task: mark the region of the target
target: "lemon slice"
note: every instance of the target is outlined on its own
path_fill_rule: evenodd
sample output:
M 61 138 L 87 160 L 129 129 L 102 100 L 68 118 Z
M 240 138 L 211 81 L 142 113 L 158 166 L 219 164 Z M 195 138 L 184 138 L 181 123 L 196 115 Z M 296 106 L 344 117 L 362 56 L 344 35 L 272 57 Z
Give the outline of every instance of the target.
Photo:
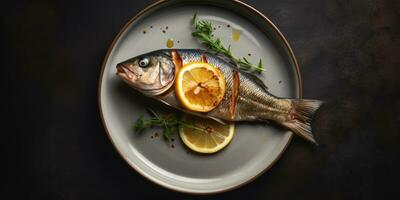
M 179 133 L 182 140 L 186 146 L 195 151 L 201 153 L 214 153 L 222 149 L 228 145 L 233 138 L 234 132 L 235 127 L 233 123 L 222 124 L 214 120 L 191 116 L 185 116 L 183 120 L 191 126 L 181 126 L 179 129 Z
M 208 112 L 215 108 L 222 100 L 224 96 L 225 92 L 225 80 L 223 76 L 219 70 L 213 66 L 207 63 L 201 62 L 193 62 L 187 64 L 181 68 L 177 75 L 175 87 L 176 87 L 176 94 L 178 98 L 182 104 L 185 108 L 192 111 L 203 112 Z

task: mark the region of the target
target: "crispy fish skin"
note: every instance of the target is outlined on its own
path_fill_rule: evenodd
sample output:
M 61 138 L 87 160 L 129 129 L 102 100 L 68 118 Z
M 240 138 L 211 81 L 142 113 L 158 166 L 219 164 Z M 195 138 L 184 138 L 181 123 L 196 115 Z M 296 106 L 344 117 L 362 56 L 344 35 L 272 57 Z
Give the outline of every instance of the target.
M 196 49 L 168 49 L 154 51 L 128 60 L 117 65 L 117 74 L 126 82 L 134 88 L 146 95 L 161 101 L 168 105 L 194 115 L 212 118 L 218 121 L 273 121 L 288 128 L 300 136 L 316 144 L 316 142 L 312 134 L 311 125 L 310 125 L 313 113 L 319 108 L 321 101 L 315 100 L 291 99 L 279 98 L 269 93 L 263 82 L 257 77 L 249 73 L 238 70 L 236 64 L 229 59 L 223 56 Z M 199 113 L 186 110 L 180 103 L 175 94 L 173 85 L 175 76 L 181 67 L 192 62 L 207 62 L 220 70 L 225 79 L 226 85 L 226 91 L 223 99 L 217 107 L 208 113 Z M 145 79 L 141 81 L 141 77 L 149 77 L 155 79 L 151 81 Z M 144 64 L 146 60 L 150 60 L 146 66 L 139 64 Z

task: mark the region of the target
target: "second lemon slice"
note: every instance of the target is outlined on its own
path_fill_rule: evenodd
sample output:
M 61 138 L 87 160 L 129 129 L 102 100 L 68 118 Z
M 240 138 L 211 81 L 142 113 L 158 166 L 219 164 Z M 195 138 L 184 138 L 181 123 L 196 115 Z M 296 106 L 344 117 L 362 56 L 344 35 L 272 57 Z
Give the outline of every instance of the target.
M 179 130 L 180 137 L 186 146 L 195 151 L 201 153 L 214 153 L 222 149 L 228 145 L 232 139 L 234 135 L 235 126 L 234 123 L 222 124 L 211 119 L 207 119 L 198 117 L 190 116 L 186 115 L 183 119 L 186 123 L 190 124 L 190 126 L 181 126 Z

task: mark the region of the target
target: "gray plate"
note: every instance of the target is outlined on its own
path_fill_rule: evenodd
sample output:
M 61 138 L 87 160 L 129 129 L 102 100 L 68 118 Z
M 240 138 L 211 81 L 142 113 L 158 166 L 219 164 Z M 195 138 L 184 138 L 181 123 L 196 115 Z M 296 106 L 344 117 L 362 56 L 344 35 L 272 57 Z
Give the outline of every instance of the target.
M 292 133 L 282 128 L 265 124 L 237 124 L 236 133 L 230 145 L 220 152 L 210 155 L 202 155 L 194 153 L 187 149 L 177 136 L 175 137 L 174 148 L 159 137 L 154 137 L 154 132 L 146 132 L 140 136 L 134 135 L 131 127 L 135 120 L 141 115 L 146 113 L 144 107 L 151 105 L 160 106 L 142 97 L 132 89 L 126 86 L 116 75 L 116 64 L 134 56 L 157 49 L 166 48 L 166 42 L 168 38 L 173 38 L 175 42 L 174 48 L 203 48 L 190 34 L 193 30 L 191 26 L 191 18 L 196 11 L 200 19 L 210 20 L 216 28 L 215 36 L 222 39 L 223 45 L 231 44 L 231 51 L 238 56 L 243 56 L 254 62 L 262 58 L 267 70 L 260 77 L 269 88 L 270 92 L 278 96 L 292 98 L 301 96 L 301 83 L 297 63 L 288 44 L 282 35 L 270 21 L 255 9 L 243 3 L 234 1 L 203 1 L 199 2 L 187 1 L 160 1 L 146 8 L 131 20 L 127 24 L 116 37 L 105 58 L 100 77 L 99 90 L 99 105 L 104 125 L 110 139 L 122 157 L 138 172 L 152 181 L 168 188 L 184 192 L 197 193 L 212 193 L 225 191 L 239 186 L 250 181 L 265 171 L 279 158 L 292 137 Z M 241 32 L 240 40 L 236 42 L 232 40 L 232 29 Z

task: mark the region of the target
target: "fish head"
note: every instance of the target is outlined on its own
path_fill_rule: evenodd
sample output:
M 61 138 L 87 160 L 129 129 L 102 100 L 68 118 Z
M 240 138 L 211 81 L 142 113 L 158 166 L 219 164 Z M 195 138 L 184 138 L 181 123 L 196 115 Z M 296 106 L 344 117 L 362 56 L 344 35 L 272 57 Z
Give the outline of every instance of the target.
M 175 77 L 175 67 L 172 61 L 171 57 L 168 52 L 161 51 L 157 51 L 138 56 L 117 64 L 117 75 L 121 78 L 129 85 L 140 92 L 148 96 L 153 96 L 161 94 L 169 89 L 173 84 Z

